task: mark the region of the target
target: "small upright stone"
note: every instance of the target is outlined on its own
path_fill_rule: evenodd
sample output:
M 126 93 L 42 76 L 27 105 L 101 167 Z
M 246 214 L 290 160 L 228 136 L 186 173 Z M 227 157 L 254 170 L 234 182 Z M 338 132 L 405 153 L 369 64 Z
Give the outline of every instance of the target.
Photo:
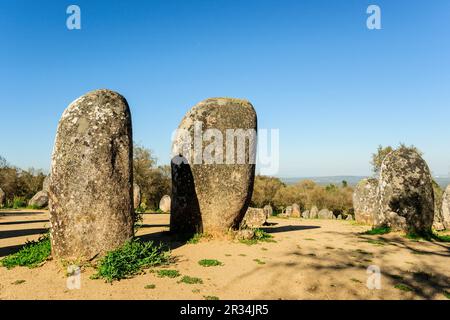
M 377 191 L 378 202 L 377 206 L 379 211 L 377 215 L 380 221 L 376 221 L 376 226 L 388 226 L 395 230 L 402 230 L 408 232 L 419 234 L 430 233 L 434 215 L 434 195 L 430 171 L 426 163 L 416 151 L 408 148 L 400 148 L 386 155 L 381 166 L 379 183 Z
M 134 209 L 140 208 L 139 207 L 141 203 L 141 189 L 139 185 L 135 183 L 133 183 L 133 203 Z
M 6 195 L 4 191 L 0 188 L 0 207 L 4 207 L 6 203 Z
M 310 212 L 309 210 L 305 210 L 302 214 L 302 218 L 307 219 L 309 218 Z
M 273 214 L 273 209 L 271 205 L 265 205 L 267 206 L 263 206 L 265 207 L 263 208 L 267 218 L 271 217 Z
M 87 261 L 100 257 L 108 251 L 116 249 L 133 237 L 133 215 L 132 131 L 130 110 L 127 101 L 120 94 L 107 90 L 96 90 L 85 95 L 76 100 L 64 111 L 58 126 L 52 160 L 49 191 L 49 202 L 52 248 L 54 256 L 69 261 Z
M 258 228 L 263 226 L 266 222 L 266 214 L 263 209 L 249 207 L 247 210 L 246 214 L 243 219 L 240 228 L 243 229 L 246 227 L 253 228 Z
M 317 219 L 318 217 L 319 210 L 318 209 L 316 206 L 313 206 L 310 211 L 310 218 L 313 219 Z
M 257 117 L 254 108 L 248 101 L 230 98 L 212 98 L 201 102 L 195 106 L 186 114 L 178 128 L 173 147 L 174 157 L 171 162 L 172 174 L 172 199 L 170 228 L 172 232 L 186 233 L 201 232 L 219 236 L 225 234 L 230 230 L 238 229 L 249 205 L 252 196 L 255 173 Z
M 361 180 L 357 185 L 353 194 L 353 205 L 355 212 L 355 220 L 359 223 L 374 225 L 374 218 L 377 213 L 376 211 L 377 199 L 377 194 L 378 180 L 370 178 Z
M 299 218 L 301 215 L 301 210 L 299 205 L 295 203 L 292 206 L 292 212 L 291 216 L 294 217 L 295 217 Z
M 443 195 L 441 210 L 442 223 L 444 228 L 446 229 L 450 229 L 450 184 L 446 189 Z
M 323 209 L 319 211 L 318 216 L 319 219 L 332 219 L 333 214 L 330 210 L 326 209 Z
M 292 206 L 289 206 L 285 208 L 285 212 L 284 213 L 286 217 L 291 217 L 292 215 L 293 210 Z
M 39 191 L 39 192 L 35 194 L 29 202 L 29 206 L 31 206 L 40 209 L 46 207 L 48 204 L 48 193 L 45 191 Z
M 171 199 L 169 195 L 164 195 L 161 199 L 159 205 L 159 207 L 161 211 L 166 213 L 170 212 L 171 208 Z

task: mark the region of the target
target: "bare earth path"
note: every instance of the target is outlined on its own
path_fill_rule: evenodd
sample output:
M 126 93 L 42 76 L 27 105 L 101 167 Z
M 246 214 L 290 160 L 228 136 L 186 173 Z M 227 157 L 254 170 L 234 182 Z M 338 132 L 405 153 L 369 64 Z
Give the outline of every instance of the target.
M 0 299 L 202 299 L 206 296 L 215 296 L 221 299 L 447 299 L 443 292 L 450 292 L 450 244 L 409 240 L 398 234 L 375 236 L 361 235 L 369 226 L 359 226 L 347 221 L 290 219 L 271 218 L 272 225 L 264 229 L 272 234 L 276 243 L 265 242 L 249 245 L 225 240 L 203 241 L 197 244 L 172 243 L 172 255 L 177 261 L 167 268 L 178 270 L 181 274 L 201 278 L 204 284 L 190 284 L 178 283 L 179 279 L 161 278 L 150 272 L 125 280 L 108 284 L 101 280 L 88 279 L 95 271 L 91 268 L 85 268 L 82 273 L 81 290 L 68 290 L 66 284 L 66 271 L 54 261 L 48 261 L 43 266 L 33 269 L 20 267 L 10 270 L 0 267 Z M 6 255 L 17 251 L 27 240 L 37 239 L 48 227 L 48 211 L 0 211 L 0 259 Z M 169 241 L 168 229 L 169 215 L 161 214 L 147 214 L 138 235 L 148 240 Z M 367 276 L 366 270 L 369 265 L 377 265 L 381 270 L 381 290 L 371 290 L 366 287 Z M 197 263 L 202 259 L 216 259 L 223 262 L 223 266 L 204 268 Z M 413 291 L 404 291 L 393 287 L 399 284 L 408 285 Z M 145 289 L 146 284 L 155 284 L 155 289 Z

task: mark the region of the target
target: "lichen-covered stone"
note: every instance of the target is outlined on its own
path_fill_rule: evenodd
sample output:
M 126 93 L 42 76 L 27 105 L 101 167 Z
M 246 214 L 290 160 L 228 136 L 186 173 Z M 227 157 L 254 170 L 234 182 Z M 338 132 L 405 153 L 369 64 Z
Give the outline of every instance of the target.
M 169 195 L 165 195 L 160 199 L 159 206 L 160 210 L 166 213 L 170 212 L 171 206 L 171 199 Z
M 293 217 L 297 217 L 298 219 L 301 215 L 301 210 L 299 205 L 295 203 L 292 206 L 292 211 L 291 216 Z
M 287 206 L 284 211 L 285 216 L 287 217 L 291 217 L 292 215 L 293 210 L 292 206 Z
M 446 189 L 443 195 L 441 209 L 442 223 L 444 228 L 446 229 L 450 229 L 450 184 Z
M 310 211 L 310 213 L 309 217 L 312 219 L 317 219 L 318 217 L 319 210 L 318 209 L 316 206 L 313 206 Z
M 326 209 L 323 209 L 318 212 L 318 218 L 321 219 L 332 219 L 333 214 L 330 210 Z
M 444 192 L 438 184 L 433 180 L 434 203 L 434 213 L 433 224 L 432 226 L 434 230 L 441 231 L 447 229 L 444 225 L 443 210 L 442 212 L 443 196 Z
M 0 207 L 3 207 L 6 203 L 6 195 L 4 191 L 0 188 Z
M 235 231 L 235 239 L 240 240 L 249 240 L 253 239 L 255 235 L 255 231 L 251 229 L 243 229 Z
M 376 179 L 370 178 L 368 179 L 364 179 L 359 182 L 356 187 L 353 194 L 353 205 L 355 213 L 355 220 L 359 223 L 374 225 L 374 217 L 377 213 L 376 214 L 377 202 L 377 194 L 378 180 Z
M 33 207 L 39 208 L 43 208 L 47 206 L 48 204 L 48 195 L 46 191 L 39 191 L 39 192 L 35 194 L 29 202 L 29 205 Z
M 263 209 L 249 207 L 243 219 L 241 224 L 241 228 L 247 227 L 254 228 L 258 228 L 263 226 L 266 222 L 266 214 Z
M 381 167 L 379 184 L 377 190 L 377 207 L 378 213 L 375 217 L 375 222 L 376 226 L 388 226 L 395 230 L 402 230 L 408 232 L 417 233 L 421 234 L 430 232 L 434 216 L 434 197 L 431 174 L 427 164 L 417 152 L 408 148 L 400 148 L 388 154 L 383 161 Z
M 135 183 L 133 183 L 133 203 L 134 209 L 140 208 L 139 207 L 141 203 L 141 189 L 139 185 Z
M 273 209 L 271 205 L 265 205 L 264 208 L 263 208 L 267 218 L 271 217 L 273 214 Z
M 82 261 L 93 259 L 121 246 L 133 236 L 133 222 L 134 218 L 133 201 L 132 144 L 131 115 L 127 101 L 120 94 L 107 90 L 96 90 L 76 99 L 64 112 L 59 123 L 53 152 L 49 191 L 49 202 L 52 246 L 53 253 L 58 259 Z
M 309 219 L 310 212 L 309 210 L 305 210 L 302 214 L 302 218 L 307 219 Z
M 42 188 L 42 191 L 47 192 L 48 192 L 50 183 L 50 175 L 48 175 L 44 178 Z
M 212 98 L 201 102 L 192 108 L 182 120 L 178 131 L 187 132 L 191 140 L 187 145 L 185 137 L 177 136 L 174 143 L 175 156 L 172 160 L 172 182 L 171 231 L 184 233 L 197 232 L 205 232 L 212 235 L 226 233 L 230 229 L 238 228 L 248 208 L 253 190 L 255 171 L 257 117 L 253 107 L 248 101 L 228 98 Z M 250 133 L 244 141 L 244 148 L 240 152 L 236 152 L 240 144 L 236 142 L 232 133 Z M 203 133 L 212 135 L 206 138 L 201 139 Z M 197 134 L 200 123 L 200 136 Z

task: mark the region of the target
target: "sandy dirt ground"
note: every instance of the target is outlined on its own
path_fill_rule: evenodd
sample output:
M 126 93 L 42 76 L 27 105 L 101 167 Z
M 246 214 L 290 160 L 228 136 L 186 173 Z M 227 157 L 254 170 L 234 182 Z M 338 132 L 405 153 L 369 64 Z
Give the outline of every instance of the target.
M 263 242 L 253 245 L 227 240 L 203 240 L 196 244 L 188 244 L 172 241 L 169 234 L 169 214 L 145 214 L 143 227 L 136 234 L 147 240 L 163 241 L 171 245 L 174 262 L 166 268 L 177 270 L 183 275 L 201 278 L 204 284 L 186 284 L 178 282 L 180 278 L 159 278 L 155 273 L 148 270 L 143 274 L 111 284 L 89 278 L 96 271 L 92 268 L 83 268 L 81 275 L 81 288 L 68 290 L 66 270 L 55 261 L 48 261 L 42 266 L 33 269 L 18 267 L 11 270 L 0 267 L 0 299 L 205 299 L 206 295 L 226 299 L 447 299 L 443 291 L 450 292 L 450 243 L 444 243 L 410 240 L 397 233 L 378 236 L 371 236 L 360 234 L 371 227 L 358 225 L 349 221 L 292 219 L 273 218 L 269 220 L 271 225 L 263 229 L 273 235 L 276 242 Z M 0 211 L 0 258 L 17 251 L 28 240 L 34 240 L 49 227 L 47 211 Z M 381 273 L 381 289 L 368 289 L 366 284 L 369 276 L 366 269 L 371 265 L 379 266 Z M 202 259 L 216 259 L 222 262 L 223 266 L 203 267 L 197 263 Z M 399 284 L 408 285 L 413 291 L 406 291 L 396 288 Z M 147 284 L 155 284 L 154 289 L 145 289 Z

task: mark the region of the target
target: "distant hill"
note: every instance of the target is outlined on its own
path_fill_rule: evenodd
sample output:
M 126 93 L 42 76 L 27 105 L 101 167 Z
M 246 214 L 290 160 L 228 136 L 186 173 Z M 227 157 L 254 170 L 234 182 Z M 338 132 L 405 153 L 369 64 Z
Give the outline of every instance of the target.
M 345 179 L 350 186 L 354 186 L 361 180 L 367 178 L 367 176 L 325 176 L 321 177 L 300 177 L 280 178 L 284 183 L 288 184 L 294 184 L 302 180 L 311 180 L 320 185 L 326 185 L 331 184 L 340 185 Z M 441 177 L 433 177 L 436 181 L 442 188 L 446 188 L 450 183 L 450 177 L 445 177 L 439 176 Z

